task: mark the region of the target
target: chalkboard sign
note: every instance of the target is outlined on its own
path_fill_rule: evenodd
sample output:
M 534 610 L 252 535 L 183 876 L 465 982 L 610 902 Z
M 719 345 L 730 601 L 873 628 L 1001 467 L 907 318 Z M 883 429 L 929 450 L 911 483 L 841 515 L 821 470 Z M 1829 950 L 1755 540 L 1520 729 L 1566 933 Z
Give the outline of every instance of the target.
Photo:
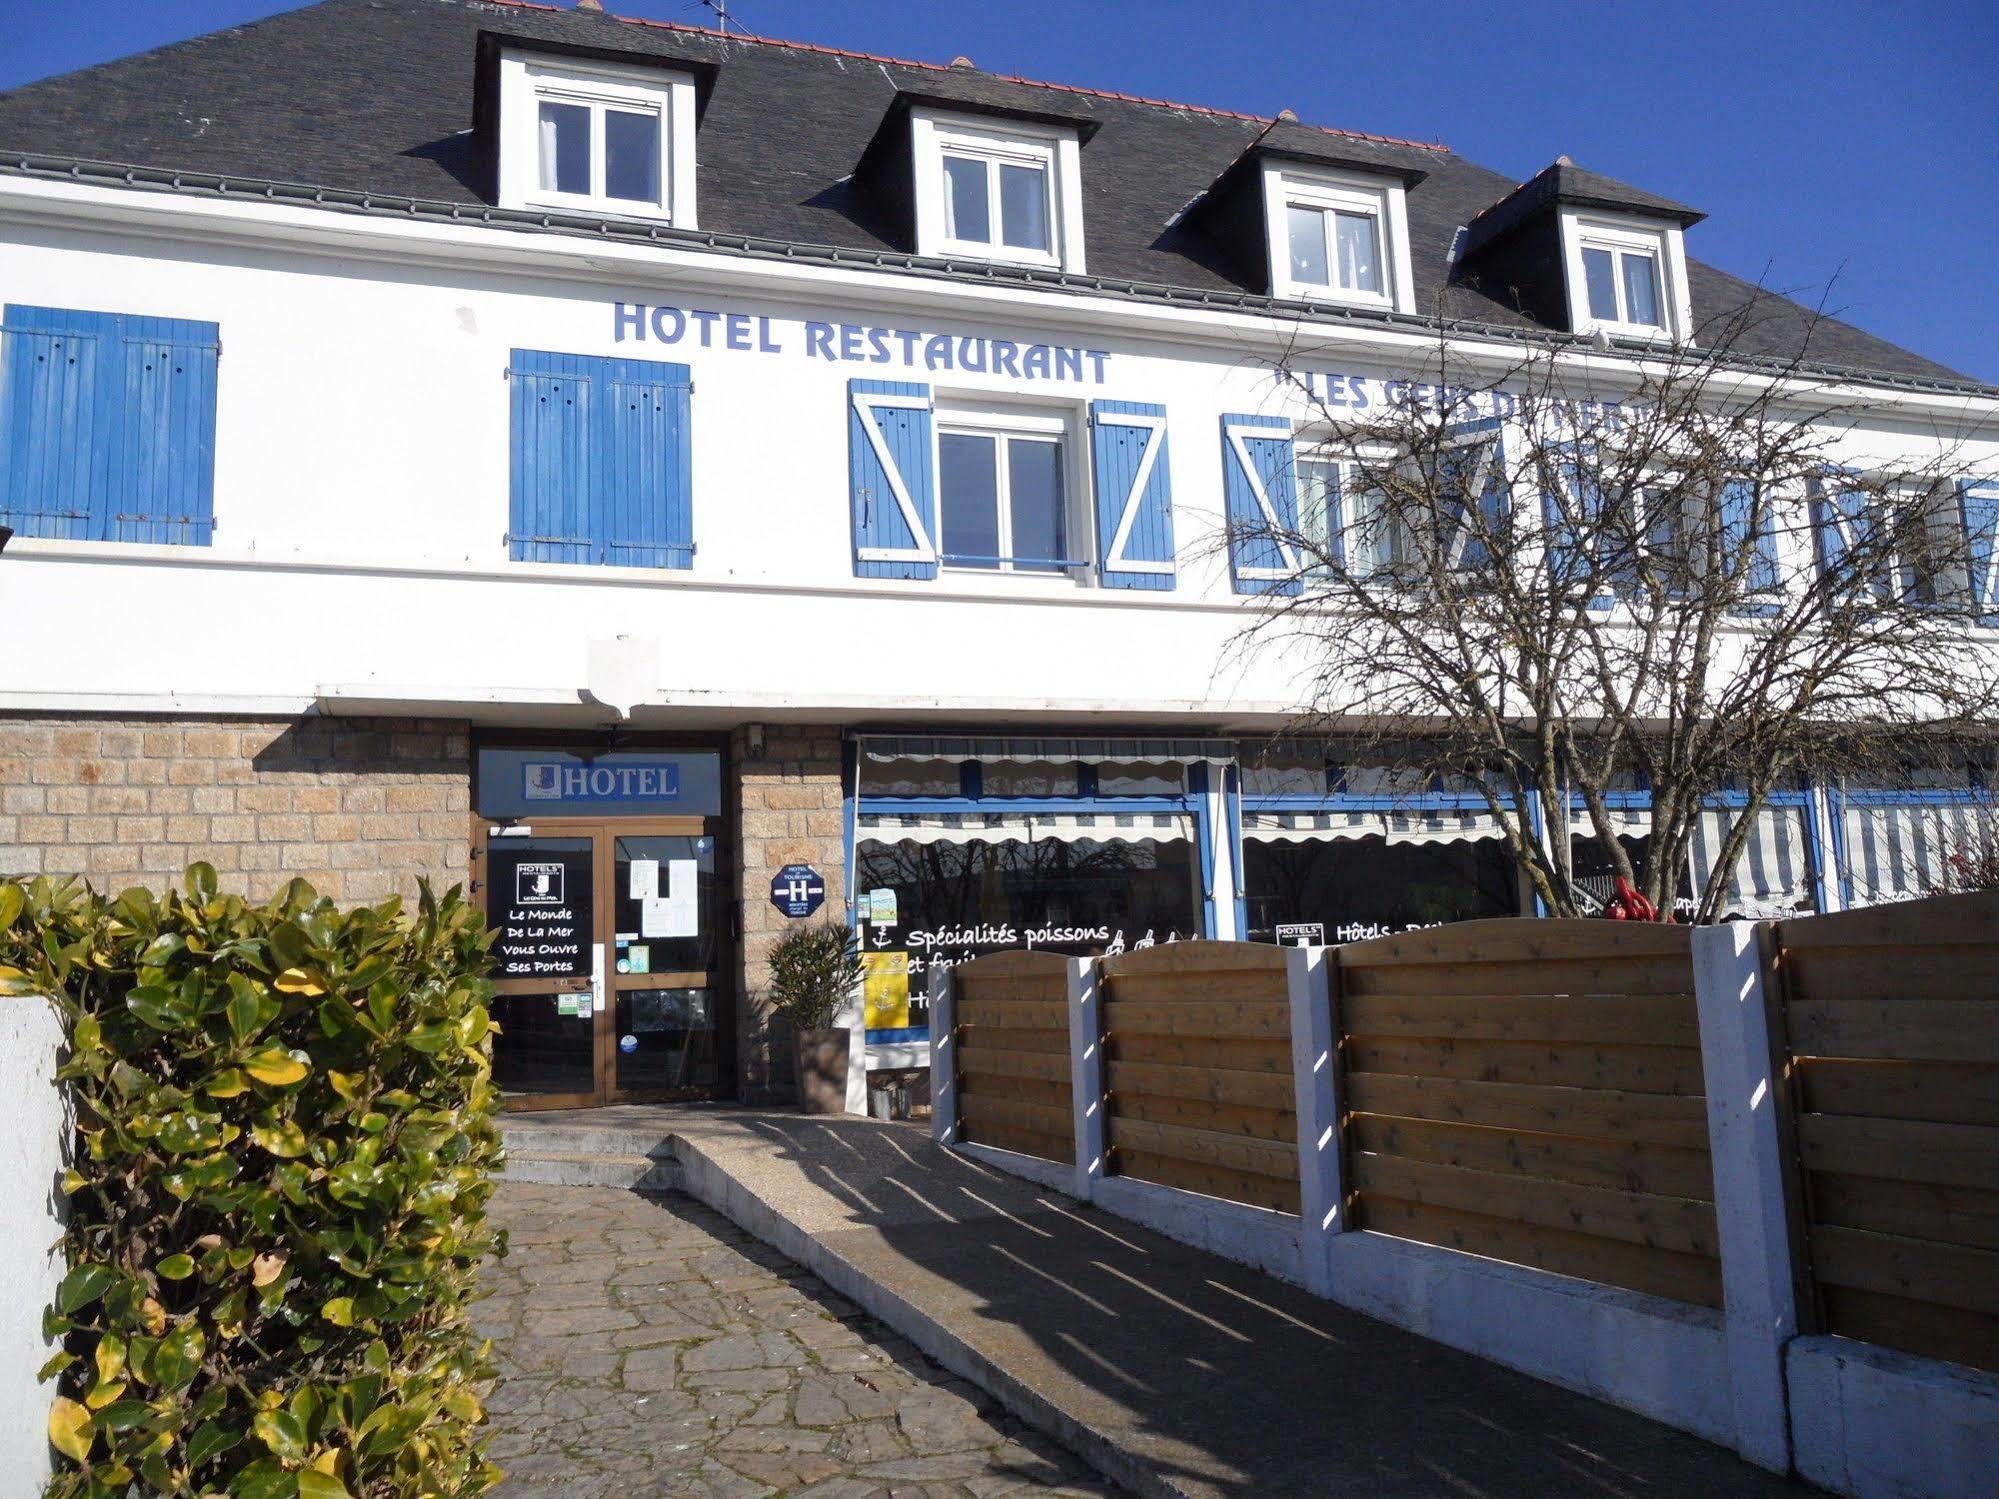
M 494 977 L 504 979 L 554 979 L 590 976 L 593 905 L 593 848 L 588 840 L 539 841 L 517 846 L 496 839 L 488 845 L 488 921 L 497 934 L 491 951 L 497 965 Z

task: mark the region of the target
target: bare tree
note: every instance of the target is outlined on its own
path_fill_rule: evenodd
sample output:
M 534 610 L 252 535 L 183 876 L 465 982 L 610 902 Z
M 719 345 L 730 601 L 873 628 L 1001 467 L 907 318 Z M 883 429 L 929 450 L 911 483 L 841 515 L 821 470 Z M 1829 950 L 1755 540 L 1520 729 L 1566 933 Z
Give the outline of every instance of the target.
M 1936 431 L 1897 438 L 1900 453 L 1860 454 L 1872 412 L 1854 386 L 1792 362 L 1751 364 L 1732 351 L 1747 324 L 1725 324 L 1693 344 L 1610 358 L 1583 343 L 1526 352 L 1497 375 L 1444 332 L 1417 376 L 1361 408 L 1299 348 L 1277 373 L 1312 409 L 1295 434 L 1235 427 L 1228 549 L 1237 577 L 1265 595 L 1239 645 L 1296 663 L 1314 730 L 1370 742 L 1375 752 L 1418 762 L 1482 797 L 1541 900 L 1556 915 L 1588 911 L 1571 859 L 1571 817 L 1585 823 L 1611 867 L 1668 912 L 1701 822 L 1724 791 L 1738 794 L 1695 919 L 1714 920 L 1767 797 L 1803 771 L 1829 775 L 1875 769 L 1916 741 L 1980 731 L 1992 718 L 1998 651 L 1977 628 L 1971 557 L 1957 513 L 1958 449 Z M 1640 868 L 1616 833 L 1619 791 L 1649 789 L 1651 834 Z

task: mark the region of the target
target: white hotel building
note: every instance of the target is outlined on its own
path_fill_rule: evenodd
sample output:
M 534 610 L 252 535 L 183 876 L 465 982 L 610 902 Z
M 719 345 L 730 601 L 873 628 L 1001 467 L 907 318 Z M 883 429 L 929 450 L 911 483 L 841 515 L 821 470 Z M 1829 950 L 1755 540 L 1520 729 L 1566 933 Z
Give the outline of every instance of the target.
M 465 880 L 504 928 L 499 1074 L 524 1105 L 693 1096 L 766 1097 L 786 1084 L 757 993 L 767 943 L 799 911 L 849 915 L 872 952 L 909 954 L 914 1006 L 873 1016 L 876 1066 L 921 1061 L 925 967 L 1027 942 L 1073 952 L 1192 936 L 1344 935 L 1533 908 L 1475 806 L 1324 750 L 1266 749 L 1301 706 L 1284 660 L 1229 650 L 1259 599 L 1244 558 L 1215 541 L 1259 491 L 1287 516 L 1313 409 L 1272 367 L 1303 346 L 1314 390 L 1333 408 L 1394 399 L 1450 323 L 1459 357 L 1500 369 L 1530 347 L 1567 346 L 1613 392 L 1652 343 L 1752 307 L 1742 355 L 1796 356 L 1803 312 L 1695 259 L 1698 212 L 1561 162 L 1520 185 L 1441 148 L 1120 94 L 506 0 L 333 0 L 0 96 L 0 519 L 14 534 L 0 559 L 0 871 L 161 882 L 198 857 L 258 895 L 298 874 L 347 902 Z M 1968 764 L 1920 786 L 1804 785 L 1778 798 L 1730 897 L 1742 912 L 1835 907 L 1920 891 L 1986 797 L 1985 766 Z M 1999 393 L 1852 327 L 1819 326 L 1808 354 L 1867 406 L 1853 442 L 1890 459 L 1953 441 L 1999 480 Z M 1954 516 L 1990 560 L 1999 491 L 1971 484 Z

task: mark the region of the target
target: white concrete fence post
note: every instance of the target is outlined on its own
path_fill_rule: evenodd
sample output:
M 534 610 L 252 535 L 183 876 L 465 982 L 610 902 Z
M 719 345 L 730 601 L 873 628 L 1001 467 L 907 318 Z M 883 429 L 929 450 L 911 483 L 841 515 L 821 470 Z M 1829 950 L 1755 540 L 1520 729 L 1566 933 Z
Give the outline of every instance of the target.
M 948 1147 L 956 1142 L 958 1118 L 956 1085 L 955 1006 L 950 965 L 938 964 L 930 969 L 928 978 L 929 1030 L 931 1041 L 931 1097 L 933 1140 Z
M 1331 1293 L 1331 1238 L 1344 1230 L 1344 1189 L 1337 1078 L 1337 1039 L 1332 1017 L 1330 977 L 1336 960 L 1330 949 L 1320 946 L 1286 948 L 1300 1184 L 1300 1270 L 1305 1287 L 1322 1296 Z
M 66 1203 L 58 1187 L 73 1126 L 66 1089 L 53 1078 L 66 1035 L 55 1005 L 39 997 L 0 997 L 0 1100 L 5 1100 L 5 1116 L 0 1121 L 0 1284 L 7 1292 L 0 1299 L 0 1495 L 39 1495 L 50 1474 L 47 1421 L 56 1386 L 37 1381 L 40 1366 L 56 1347 L 42 1332 L 42 1313 L 52 1302 L 67 1265 L 61 1243 Z
M 1096 1184 L 1103 1179 L 1106 1153 L 1105 1098 L 1100 997 L 1101 972 L 1094 959 L 1080 958 L 1069 961 L 1067 973 L 1067 1003 L 1070 1046 L 1075 1162 L 1074 1192 L 1079 1199 L 1090 1201 Z
M 1784 1108 L 1784 1061 L 1775 1054 L 1770 1006 L 1779 1002 L 1769 983 L 1760 926 L 1748 923 L 1725 923 L 1692 931 L 1692 953 L 1724 1297 L 1725 1337 L 1738 1453 L 1759 1466 L 1783 1474 L 1793 1466 L 1785 1373 L 1785 1346 L 1798 1332 L 1797 1293 L 1780 1109 Z

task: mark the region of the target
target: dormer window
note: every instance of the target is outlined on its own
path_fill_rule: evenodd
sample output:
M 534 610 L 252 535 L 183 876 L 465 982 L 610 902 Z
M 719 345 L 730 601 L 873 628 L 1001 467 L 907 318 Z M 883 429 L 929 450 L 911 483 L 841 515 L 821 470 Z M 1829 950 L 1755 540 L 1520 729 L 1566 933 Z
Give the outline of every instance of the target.
M 1562 222 L 1572 326 L 1579 332 L 1649 339 L 1686 339 L 1689 333 L 1684 256 L 1679 228 L 1626 221 L 1613 221 L 1573 211 L 1563 211 Z
M 1264 196 L 1274 296 L 1330 300 L 1403 311 L 1413 311 L 1403 187 L 1401 181 L 1332 174 L 1271 162 L 1264 166 Z
M 694 227 L 694 82 L 690 75 L 653 68 L 506 53 L 501 60 L 501 200 L 505 207 L 558 209 L 660 219 L 680 227 Z
M 1585 242 L 1582 251 L 1590 316 L 1600 321 L 1646 328 L 1661 328 L 1656 256 L 1648 249 L 1624 248 Z
M 1294 203 L 1287 205 L 1292 276 L 1295 282 L 1380 297 L 1383 283 L 1379 254 L 1381 238 L 1378 215 L 1361 209 L 1339 209 Z
M 919 108 L 910 112 L 918 253 L 940 257 L 969 258 L 1081 272 L 1083 268 L 1083 240 L 1077 132 L 1025 121 L 981 119 Z

